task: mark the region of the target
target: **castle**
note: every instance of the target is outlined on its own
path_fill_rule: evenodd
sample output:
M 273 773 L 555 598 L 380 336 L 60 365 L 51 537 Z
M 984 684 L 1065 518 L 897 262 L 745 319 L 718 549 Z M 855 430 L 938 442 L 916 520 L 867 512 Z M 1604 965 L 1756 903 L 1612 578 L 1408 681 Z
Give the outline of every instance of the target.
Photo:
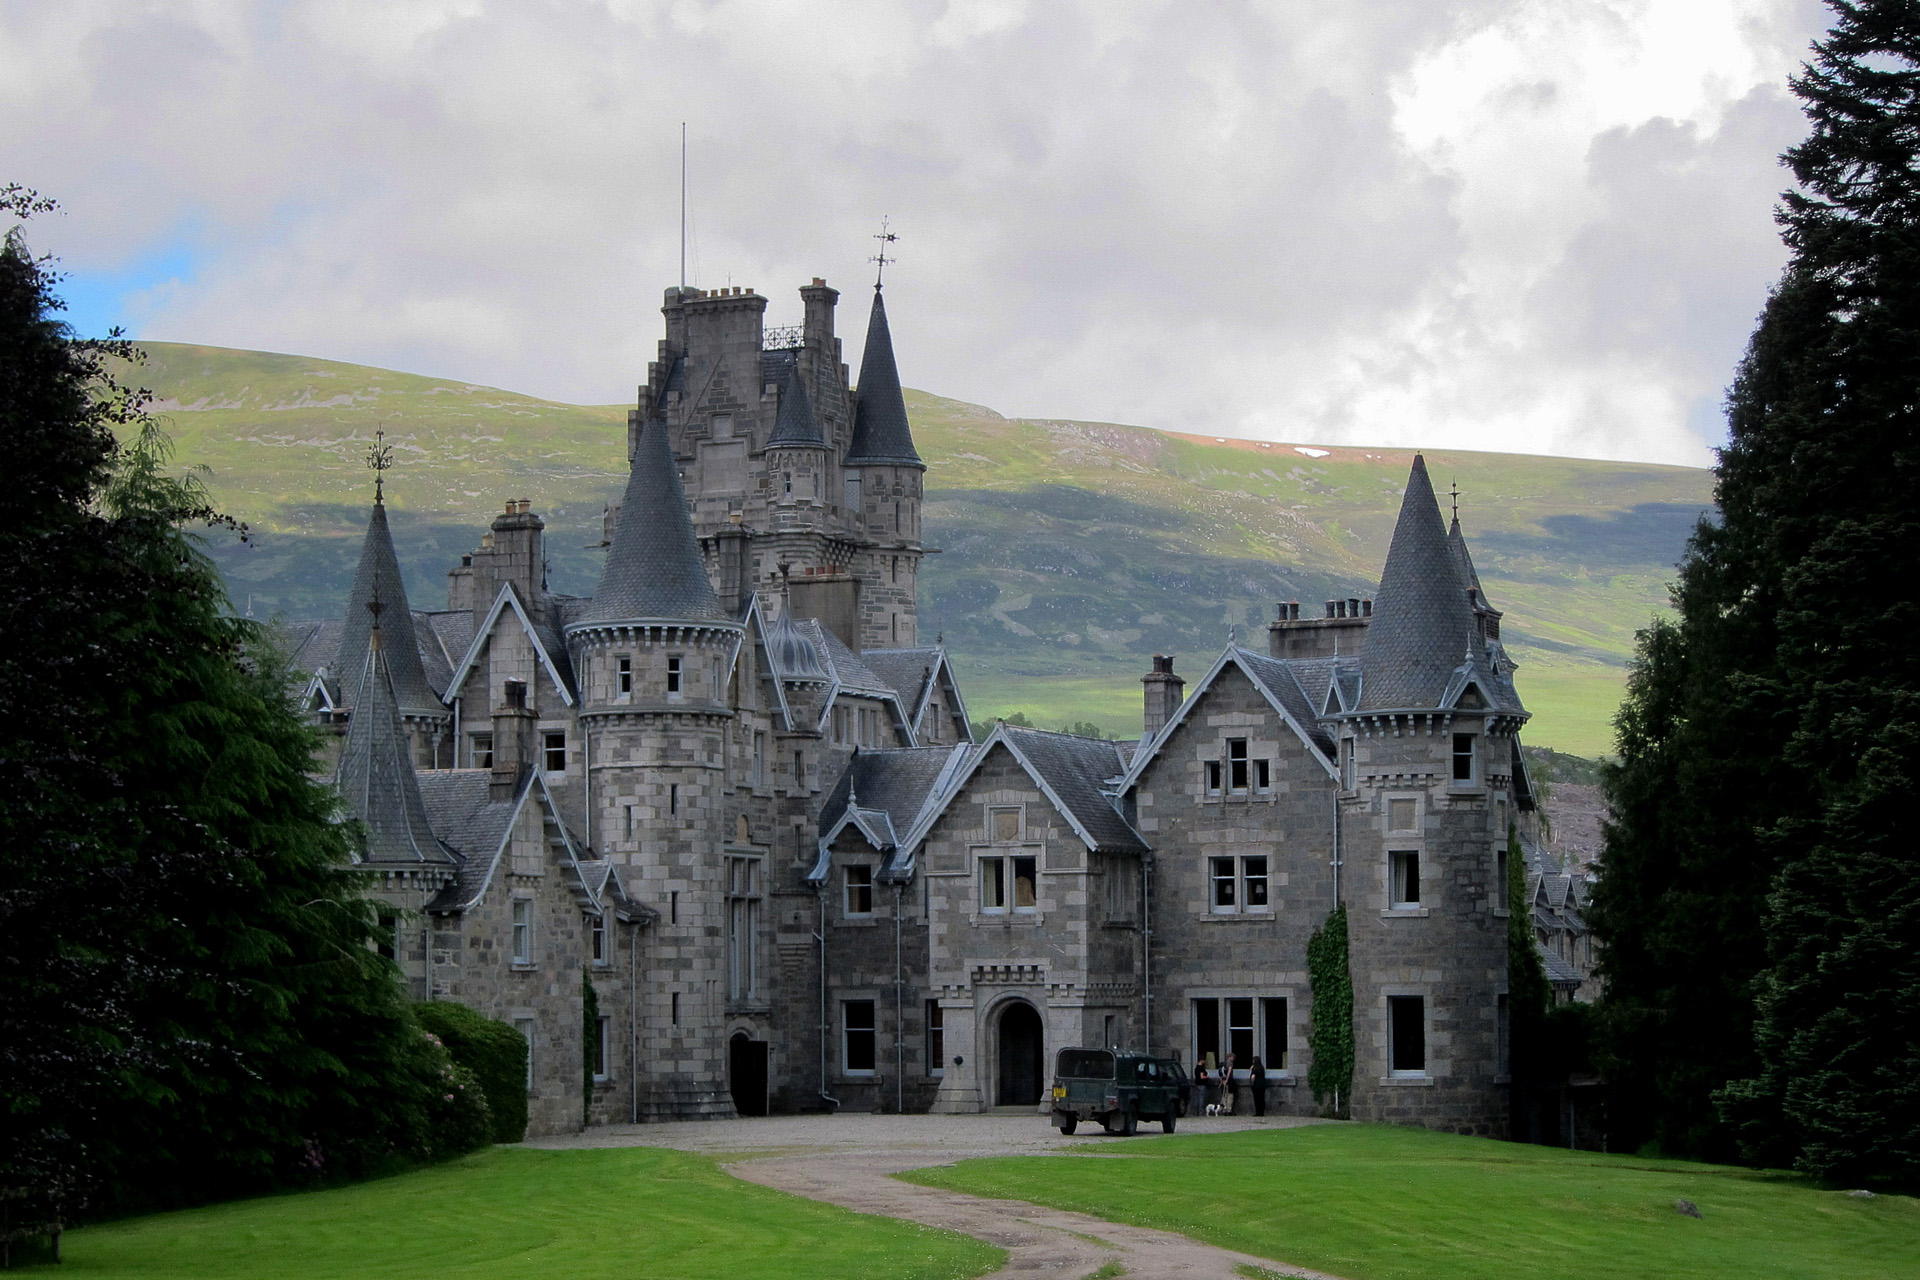
M 608 518 L 605 570 L 591 599 L 550 593 L 543 576 L 542 521 L 526 499 L 512 500 L 451 574 L 445 610 L 411 607 L 378 493 L 343 619 L 299 627 L 293 637 L 312 715 L 335 732 L 337 784 L 365 831 L 363 866 L 389 919 L 388 947 L 419 998 L 460 1000 L 528 1034 L 531 1134 L 606 1122 L 833 1108 L 953 1112 L 1040 1105 L 1053 1051 L 1080 1044 L 1144 1046 L 1194 1061 L 1262 1057 L 1281 1113 L 1311 1109 L 1307 940 L 1341 902 L 1349 908 L 1356 1058 L 1351 1114 L 1492 1135 L 1505 1128 L 1506 835 L 1534 806 L 1516 735 L 1528 717 L 1456 518 L 1450 530 L 1416 458 L 1376 598 L 1329 602 L 1320 617 L 1283 602 L 1263 652 L 1231 644 L 1187 689 L 1164 655 L 1144 677 L 1145 736 L 1133 744 L 999 725 L 978 744 L 943 646 L 923 644 L 916 609 L 924 470 L 907 417 L 878 285 L 856 386 L 835 333 L 836 291 L 814 279 L 798 327 L 766 327 L 766 298 L 748 289 L 666 291 L 666 332 L 629 420 L 630 481 Z

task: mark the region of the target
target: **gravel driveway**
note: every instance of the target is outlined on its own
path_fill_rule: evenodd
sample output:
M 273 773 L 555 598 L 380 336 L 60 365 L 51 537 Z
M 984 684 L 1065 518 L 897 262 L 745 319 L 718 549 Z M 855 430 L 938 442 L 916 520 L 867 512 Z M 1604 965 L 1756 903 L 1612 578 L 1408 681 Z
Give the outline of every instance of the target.
M 890 1174 L 982 1156 L 1072 1153 L 1121 1158 L 1165 1137 L 1146 1131 L 1131 1140 L 1106 1136 L 1096 1128 L 1065 1138 L 1033 1111 L 965 1116 L 801 1116 L 599 1127 L 572 1137 L 537 1140 L 527 1145 L 550 1148 L 659 1146 L 717 1156 L 736 1177 L 861 1212 L 884 1215 L 965 1233 L 1007 1250 L 1010 1260 L 995 1277 L 1034 1276 L 1085 1277 L 1116 1261 L 1130 1279 L 1237 1280 L 1236 1265 L 1258 1266 L 1273 1274 L 1333 1280 L 1321 1274 L 1210 1246 L 1172 1233 L 1130 1226 L 1017 1201 L 992 1200 L 908 1184 Z M 1295 1117 L 1187 1119 L 1182 1133 L 1213 1133 L 1320 1123 Z

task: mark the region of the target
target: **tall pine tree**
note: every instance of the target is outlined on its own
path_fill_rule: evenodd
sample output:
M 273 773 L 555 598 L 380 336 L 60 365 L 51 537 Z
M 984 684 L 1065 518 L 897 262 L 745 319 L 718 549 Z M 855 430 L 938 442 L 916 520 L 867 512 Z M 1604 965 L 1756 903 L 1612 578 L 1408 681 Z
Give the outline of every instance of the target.
M 198 489 L 167 474 L 164 441 L 142 407 L 145 397 L 113 383 L 113 360 L 138 357 L 125 343 L 78 341 L 58 318 L 53 275 L 13 231 L 0 246 L 0 434 L 9 455 L 9 515 L 0 536 L 0 973 L 0 1240 L 47 1233 L 99 1207 L 175 1202 L 364 1171 L 484 1142 L 487 1121 L 478 1091 L 412 1019 L 390 964 L 370 949 L 375 917 L 353 881 L 336 798 L 310 775 L 317 740 L 289 702 L 285 677 L 253 625 L 233 615 L 213 568 L 188 530 L 213 516 Z M 3 189 L 0 209 L 30 216 L 47 206 L 18 188 Z
M 1804 101 L 1812 133 L 1786 156 L 1797 182 L 1779 214 L 1793 258 L 1763 313 L 1729 398 L 1729 441 L 1718 466 L 1719 518 L 1701 525 L 1681 569 L 1675 620 L 1645 635 L 1620 723 L 1620 763 L 1608 779 L 1616 814 L 1594 912 L 1608 986 L 1604 1047 L 1617 1088 L 1615 1114 L 1674 1147 L 1709 1156 L 1731 1152 L 1832 1177 L 1913 1179 L 1920 1169 L 1920 916 L 1913 902 L 1920 857 L 1902 819 L 1920 780 L 1920 669 L 1913 563 L 1920 562 L 1916 425 L 1920 396 L 1920 4 L 1829 0 L 1837 22 L 1794 87 Z

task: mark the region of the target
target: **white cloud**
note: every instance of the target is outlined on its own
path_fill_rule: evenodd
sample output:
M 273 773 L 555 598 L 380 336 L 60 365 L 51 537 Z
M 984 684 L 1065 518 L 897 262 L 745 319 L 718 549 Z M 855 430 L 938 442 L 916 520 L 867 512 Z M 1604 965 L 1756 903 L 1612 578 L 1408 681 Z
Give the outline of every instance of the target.
M 911 383 L 1015 413 L 1103 418 L 1294 441 L 1444 445 L 1702 462 L 1688 416 L 1719 392 L 1781 257 L 1769 210 L 1799 118 L 1781 86 L 1825 12 L 1807 0 L 1458 0 L 1307 6 L 1124 2 L 682 0 L 377 2 L 373 0 L 71 0 L 59 6 L 0 4 L 0 176 L 56 193 L 71 212 L 34 233 L 75 271 L 106 271 L 188 239 L 199 269 L 133 300 L 145 336 L 290 350 L 443 373 L 581 401 L 626 399 L 659 335 L 658 291 L 678 275 L 678 124 L 690 122 L 697 284 L 752 284 L 771 294 L 775 323 L 798 311 L 790 289 L 822 273 L 848 291 L 842 329 L 857 352 L 874 223 L 889 213 L 901 235 L 889 302 L 904 375 Z

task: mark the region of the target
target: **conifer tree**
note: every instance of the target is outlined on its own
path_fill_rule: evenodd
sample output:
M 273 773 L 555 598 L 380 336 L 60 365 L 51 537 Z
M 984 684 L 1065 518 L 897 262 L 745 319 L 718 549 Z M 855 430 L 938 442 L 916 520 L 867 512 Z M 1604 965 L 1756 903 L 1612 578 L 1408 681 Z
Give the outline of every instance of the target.
M 167 473 L 165 443 L 138 393 L 116 385 L 111 361 L 138 358 L 128 343 L 78 341 L 59 319 L 51 268 L 29 255 L 16 228 L 0 247 L 0 434 L 9 455 L 12 507 L 0 543 L 0 933 L 0 1208 L 8 1237 L 51 1233 L 89 1209 L 200 1199 L 438 1155 L 485 1139 L 485 1112 L 474 1087 L 410 1017 L 390 964 L 369 948 L 375 917 L 349 877 L 347 835 L 331 793 L 309 775 L 317 742 L 286 697 L 286 675 L 253 625 L 236 617 L 189 526 L 215 518 L 198 488 Z M 46 209 L 31 193 L 5 188 L 0 203 L 20 216 Z
M 1718 517 L 1696 531 L 1676 589 L 1677 617 L 1644 635 L 1619 728 L 1620 763 L 1607 780 L 1615 812 L 1594 913 L 1608 989 L 1603 1048 L 1615 1086 L 1614 1127 L 1636 1109 L 1668 1145 L 1705 1155 L 1725 1155 L 1735 1137 L 1748 1158 L 1831 1176 L 1914 1178 L 1920 1161 L 1920 911 L 1912 904 L 1920 857 L 1902 820 L 1920 779 L 1920 662 L 1912 566 L 1920 557 L 1916 424 L 1920 391 L 1920 5 L 1892 0 L 1830 1 L 1837 22 L 1795 84 L 1813 129 L 1786 157 L 1797 182 L 1779 214 L 1792 257 L 1761 318 L 1728 399 L 1730 439 L 1718 465 Z

